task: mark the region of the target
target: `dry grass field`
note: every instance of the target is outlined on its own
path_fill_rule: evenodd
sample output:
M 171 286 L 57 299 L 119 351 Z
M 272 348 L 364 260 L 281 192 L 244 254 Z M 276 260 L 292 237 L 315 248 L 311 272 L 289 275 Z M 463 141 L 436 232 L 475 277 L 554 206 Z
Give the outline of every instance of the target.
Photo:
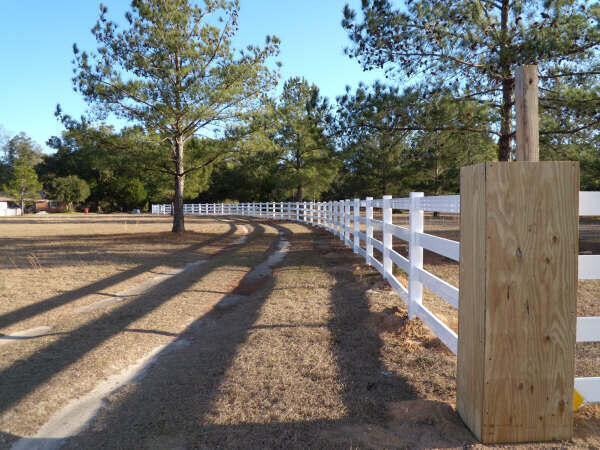
M 19 331 L 45 328 L 39 337 L 0 340 L 0 448 L 9 448 L 21 436 L 33 436 L 52 414 L 158 348 L 175 341 L 183 344 L 160 356 L 142 376 L 111 393 L 87 429 L 64 443 L 64 448 L 382 448 L 478 446 L 455 412 L 455 357 L 418 321 L 408 321 L 405 307 L 378 274 L 329 233 L 300 224 L 228 218 L 188 217 L 184 236 L 172 236 L 169 217 L 131 216 L 51 216 L 0 219 L 0 335 L 15 336 Z M 575 441 L 561 445 L 600 447 L 600 409 L 590 404 L 576 414 Z M 600 282 L 581 282 L 579 290 L 578 315 L 600 315 Z M 282 235 L 291 243 L 285 259 L 267 277 L 254 278 L 252 270 L 275 249 Z M 581 376 L 600 374 L 600 348 L 594 344 L 577 347 L 577 372 Z M 458 286 L 458 265 L 426 252 L 425 268 Z M 455 218 L 427 218 L 426 231 L 458 239 Z M 426 290 L 424 302 L 456 330 L 456 312 Z M 596 224 L 582 224 L 582 250 L 597 250 L 600 238 Z M 223 299 L 235 296 L 243 301 L 223 308 Z M 402 242 L 394 243 L 403 252 Z

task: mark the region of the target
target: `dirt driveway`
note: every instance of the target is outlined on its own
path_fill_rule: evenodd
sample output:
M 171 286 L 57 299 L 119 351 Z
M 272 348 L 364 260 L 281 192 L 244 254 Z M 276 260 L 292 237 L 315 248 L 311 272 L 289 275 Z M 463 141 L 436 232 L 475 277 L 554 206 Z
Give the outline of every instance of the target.
M 417 321 L 408 321 L 401 300 L 390 292 L 378 274 L 328 233 L 297 224 L 281 222 L 254 222 L 239 218 L 192 218 L 187 223 L 190 232 L 178 237 L 169 234 L 168 217 L 97 216 L 53 218 L 4 220 L 0 222 L 0 333 L 11 342 L 0 345 L 0 448 L 9 448 L 23 436 L 35 436 L 53 416 L 93 392 L 98 386 L 133 367 L 145 369 L 110 388 L 88 426 L 72 438 L 41 436 L 30 445 L 62 444 L 63 448 L 354 448 L 457 447 L 477 444 L 455 413 L 455 357 Z M 599 446 L 600 410 L 589 405 L 577 414 L 575 442 L 562 445 Z M 285 240 L 289 245 L 282 261 L 270 258 Z M 20 332 L 38 329 L 38 337 L 19 336 Z

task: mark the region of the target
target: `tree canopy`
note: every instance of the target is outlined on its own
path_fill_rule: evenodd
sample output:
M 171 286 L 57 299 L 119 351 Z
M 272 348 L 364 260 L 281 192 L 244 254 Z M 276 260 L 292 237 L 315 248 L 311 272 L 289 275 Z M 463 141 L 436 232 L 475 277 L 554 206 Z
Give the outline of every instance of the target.
M 541 79 L 541 92 L 550 95 L 543 95 L 540 101 L 542 108 L 551 108 L 564 114 L 578 112 L 580 120 L 575 124 L 542 122 L 549 127 L 541 130 L 543 134 L 573 134 L 600 124 L 598 88 L 598 50 L 600 46 L 600 6 L 598 2 L 587 2 L 579 0 L 458 0 L 454 1 L 432 0 L 415 0 L 400 6 L 389 0 L 363 0 L 361 18 L 349 6 L 345 7 L 343 25 L 355 45 L 346 51 L 350 57 L 357 58 L 365 69 L 384 67 L 391 76 L 404 81 L 426 77 L 427 83 L 434 89 L 449 89 L 457 101 L 479 101 L 491 106 L 496 110 L 486 125 L 487 132 L 498 137 L 498 159 L 509 160 L 512 149 L 513 130 L 514 72 L 518 65 L 532 63 L 539 64 Z M 586 108 L 570 100 L 577 88 L 594 86 L 585 92 Z M 556 79 L 561 79 L 571 90 L 566 92 L 553 89 Z
M 52 185 L 52 192 L 56 200 L 66 203 L 67 211 L 72 211 L 74 203 L 80 203 L 86 200 L 90 194 L 90 189 L 86 181 L 74 175 L 70 175 L 65 177 L 58 177 L 53 180 Z
M 297 77 L 287 80 L 283 87 L 283 91 L 274 112 L 274 130 L 272 139 L 280 153 L 280 162 L 282 174 L 286 181 L 287 187 L 295 190 L 294 200 L 302 202 L 306 194 L 312 199 L 319 198 L 321 193 L 328 189 L 336 173 L 336 165 L 333 153 L 333 144 L 327 133 L 327 120 L 330 110 L 328 102 L 319 95 L 319 90 L 317 86 L 309 84 L 306 80 Z
M 12 167 L 11 174 L 7 184 L 2 188 L 7 194 L 19 200 L 22 215 L 25 210 L 25 202 L 40 198 L 39 192 L 42 188 L 41 184 L 38 180 L 37 175 L 27 158 L 19 158 L 14 161 Z
M 209 132 L 226 128 L 245 119 L 248 112 L 260 107 L 260 99 L 276 82 L 277 74 L 265 65 L 269 58 L 278 54 L 278 38 L 267 36 L 265 46 L 250 45 L 237 53 L 232 47 L 232 39 L 237 32 L 239 4 L 237 0 L 206 0 L 203 8 L 185 0 L 134 0 L 126 17 L 128 27 L 121 31 L 116 23 L 107 19 L 107 9 L 101 5 L 100 18 L 92 31 L 99 45 L 96 53 L 80 52 L 75 44 L 74 49 L 76 69 L 74 80 L 75 87 L 102 117 L 112 113 L 141 125 L 158 138 L 148 143 L 159 147 L 165 142 L 168 156 L 160 170 L 174 178 L 174 232 L 184 231 L 183 205 L 185 180 L 187 175 L 213 162 L 189 163 L 184 156 L 185 143 L 202 130 Z

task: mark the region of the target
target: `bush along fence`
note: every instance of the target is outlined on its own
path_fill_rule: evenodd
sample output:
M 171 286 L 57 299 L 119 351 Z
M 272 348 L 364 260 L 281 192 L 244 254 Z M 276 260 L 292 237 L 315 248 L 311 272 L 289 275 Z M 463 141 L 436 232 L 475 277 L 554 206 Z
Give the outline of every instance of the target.
M 578 255 L 578 216 L 600 216 L 600 192 L 578 192 L 578 164 L 557 162 L 513 163 L 486 163 L 461 169 L 461 195 L 427 197 L 420 193 L 411 193 L 408 198 L 359 199 L 324 202 L 288 202 L 185 204 L 185 214 L 246 216 L 255 218 L 298 221 L 327 229 L 365 258 L 366 263 L 377 269 L 407 305 L 410 318 L 420 318 L 458 358 L 457 383 L 457 410 L 474 434 L 485 443 L 522 442 L 571 438 L 573 414 L 580 393 L 586 402 L 600 402 L 600 377 L 574 378 L 574 342 L 600 342 L 600 317 L 576 317 L 577 279 L 600 279 L 600 255 Z M 424 232 L 424 212 L 460 214 L 461 243 Z M 424 248 L 460 263 L 460 290 L 423 268 Z M 458 335 L 422 304 L 424 286 L 457 309 L 459 316 Z M 408 212 L 408 227 L 392 224 L 392 213 L 399 210 Z M 408 258 L 393 250 L 393 237 L 408 242 Z M 407 274 L 408 285 L 404 286 L 393 274 L 394 264 Z M 152 214 L 171 214 L 171 205 L 152 205 Z

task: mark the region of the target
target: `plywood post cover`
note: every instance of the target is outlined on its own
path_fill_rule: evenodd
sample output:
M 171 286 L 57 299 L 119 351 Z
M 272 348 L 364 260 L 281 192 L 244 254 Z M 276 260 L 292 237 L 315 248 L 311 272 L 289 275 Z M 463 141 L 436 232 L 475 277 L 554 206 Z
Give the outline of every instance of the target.
M 461 232 L 457 410 L 469 428 L 483 443 L 498 443 L 567 440 L 572 437 L 577 274 L 579 166 L 572 162 L 494 162 L 461 168 Z

